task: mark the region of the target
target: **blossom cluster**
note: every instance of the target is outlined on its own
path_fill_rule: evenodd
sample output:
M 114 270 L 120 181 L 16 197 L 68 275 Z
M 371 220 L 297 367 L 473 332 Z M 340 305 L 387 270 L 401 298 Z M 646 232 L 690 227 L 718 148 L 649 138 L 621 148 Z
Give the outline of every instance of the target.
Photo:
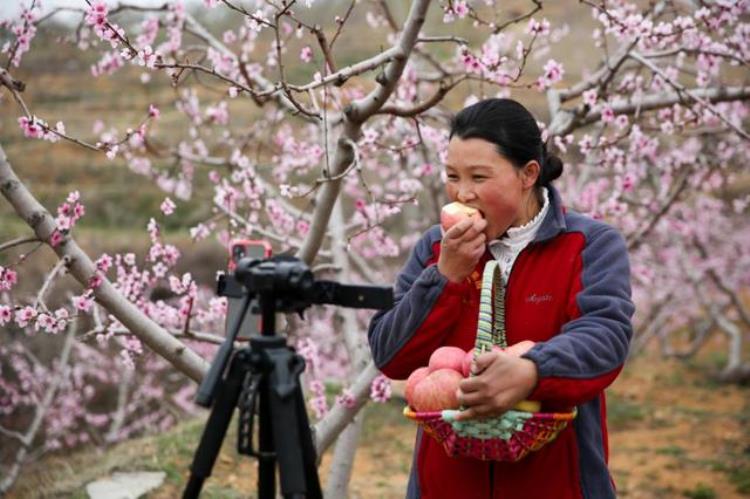
M 8 40 L 0 49 L 0 53 L 11 54 L 10 63 L 15 67 L 19 67 L 24 54 L 30 50 L 31 43 L 37 32 L 36 22 L 38 19 L 38 12 L 36 8 L 23 7 L 23 8 L 16 22 L 6 21 L 10 26 L 10 30 L 15 37 L 15 42 Z
M 60 135 L 65 135 L 65 128 L 63 123 L 58 121 L 54 129 L 50 128 L 48 124 L 43 120 L 35 116 L 28 117 L 26 116 L 18 117 L 18 122 L 20 127 L 23 132 L 25 137 L 30 138 L 46 140 L 50 142 L 58 142 Z
M 11 268 L 0 266 L 0 291 L 9 291 L 17 282 L 17 272 Z
M 85 207 L 80 201 L 80 194 L 78 191 L 74 191 L 69 194 L 65 202 L 58 206 L 57 211 L 57 215 L 55 222 L 57 229 L 62 231 L 69 232 L 80 218 L 85 214 Z
M 109 11 L 105 0 L 97 0 L 90 4 L 85 16 L 85 22 L 94 29 L 95 34 L 101 39 L 109 42 L 112 48 L 116 48 L 125 37 L 125 30 L 108 19 Z

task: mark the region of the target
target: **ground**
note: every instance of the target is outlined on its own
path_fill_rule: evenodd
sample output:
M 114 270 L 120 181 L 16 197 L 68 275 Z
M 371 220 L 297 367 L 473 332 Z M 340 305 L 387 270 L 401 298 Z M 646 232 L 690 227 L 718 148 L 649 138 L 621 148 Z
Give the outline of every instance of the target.
M 698 499 L 750 497 L 750 400 L 747 387 L 716 384 L 709 375 L 723 359 L 721 338 L 717 338 L 698 358 L 686 362 L 661 359 L 653 352 L 631 359 L 622 374 L 608 391 L 608 416 L 610 431 L 610 466 L 620 497 L 639 499 L 683 497 Z M 115 470 L 162 470 L 167 472 L 166 484 L 147 496 L 152 499 L 170 499 L 180 495 L 192 456 L 205 420 L 200 418 L 184 423 L 170 432 L 123 443 L 104 452 L 86 451 L 64 456 L 52 456 L 28 468 L 9 498 L 48 497 L 85 497 L 84 484 Z M 351 498 L 403 498 L 407 481 L 414 435 L 414 425 L 401 416 L 402 400 L 395 396 L 388 404 L 369 404 L 366 412 L 362 442 L 356 457 L 351 485 Z M 230 433 L 205 489 L 204 497 L 217 498 L 252 497 L 256 489 L 254 460 L 236 455 L 234 437 Z M 324 458 L 320 476 L 325 480 L 330 452 Z

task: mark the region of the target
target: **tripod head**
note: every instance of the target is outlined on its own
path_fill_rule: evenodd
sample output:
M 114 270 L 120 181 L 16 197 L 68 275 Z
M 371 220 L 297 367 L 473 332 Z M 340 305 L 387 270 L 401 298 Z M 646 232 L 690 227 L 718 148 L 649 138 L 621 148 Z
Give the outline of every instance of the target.
M 295 312 L 303 316 L 304 310 L 313 304 L 333 304 L 350 308 L 388 309 L 393 305 L 393 292 L 391 287 L 382 286 L 345 285 L 332 281 L 316 280 L 310 268 L 298 258 L 287 255 L 279 255 L 270 258 L 262 259 L 247 257 L 240 259 L 237 263 L 233 274 L 220 275 L 217 284 L 217 295 L 243 299 L 242 312 L 230 327 L 226 339 L 218 351 L 209 371 L 200 386 L 196 398 L 196 403 L 208 408 L 213 400 L 213 394 L 217 383 L 226 369 L 241 322 L 253 298 L 257 297 L 260 304 L 262 316 L 262 336 L 275 336 L 275 312 Z
M 239 298 L 247 294 L 260 297 L 261 307 L 265 298 L 273 298 L 273 307 L 276 312 L 295 312 L 301 314 L 312 304 L 333 304 L 351 308 L 385 309 L 393 305 L 392 288 L 383 286 L 344 285 L 333 281 L 316 280 L 312 272 L 304 262 L 292 256 L 280 255 L 268 259 L 246 258 L 239 259 L 233 274 L 219 276 L 218 295 Z

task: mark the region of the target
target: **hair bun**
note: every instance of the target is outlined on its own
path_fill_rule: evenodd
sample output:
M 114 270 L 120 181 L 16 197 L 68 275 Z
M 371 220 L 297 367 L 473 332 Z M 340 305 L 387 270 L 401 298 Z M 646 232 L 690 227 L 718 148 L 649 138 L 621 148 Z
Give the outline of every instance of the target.
M 547 185 L 562 175 L 563 169 L 563 161 L 557 156 L 553 154 L 547 154 L 544 163 L 543 172 L 542 185 Z

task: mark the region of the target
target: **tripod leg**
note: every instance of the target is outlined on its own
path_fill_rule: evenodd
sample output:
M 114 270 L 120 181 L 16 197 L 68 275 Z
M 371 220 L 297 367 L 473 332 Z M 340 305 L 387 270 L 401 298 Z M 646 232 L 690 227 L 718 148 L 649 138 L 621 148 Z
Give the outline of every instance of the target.
M 241 350 L 232 360 L 227 377 L 220 383 L 215 401 L 207 423 L 204 429 L 199 446 L 195 454 L 191 468 L 191 475 L 183 493 L 183 499 L 198 498 L 204 482 L 210 475 L 220 448 L 224 439 L 241 391 L 245 372 L 243 365 L 245 361 L 245 354 Z
M 301 387 L 298 384 L 295 395 L 296 403 L 296 412 L 298 416 L 298 430 L 302 447 L 302 453 L 304 464 L 305 477 L 308 490 L 307 499 L 323 499 L 316 463 L 317 457 L 313 442 L 303 394 Z
M 274 361 L 274 368 L 271 373 L 269 391 L 273 438 L 279 470 L 282 494 L 288 498 L 303 497 L 313 499 L 322 499 L 315 461 L 315 454 L 301 388 L 299 384 L 299 376 L 304 368 L 304 360 L 299 356 L 292 353 L 288 347 L 268 350 L 269 357 Z
M 261 499 L 274 499 L 276 482 L 275 474 L 274 439 L 273 433 L 266 430 L 271 427 L 275 428 L 281 424 L 277 421 L 272 421 L 270 402 L 268 395 L 268 381 L 267 376 L 263 376 L 259 386 L 259 445 L 258 466 L 258 497 Z

